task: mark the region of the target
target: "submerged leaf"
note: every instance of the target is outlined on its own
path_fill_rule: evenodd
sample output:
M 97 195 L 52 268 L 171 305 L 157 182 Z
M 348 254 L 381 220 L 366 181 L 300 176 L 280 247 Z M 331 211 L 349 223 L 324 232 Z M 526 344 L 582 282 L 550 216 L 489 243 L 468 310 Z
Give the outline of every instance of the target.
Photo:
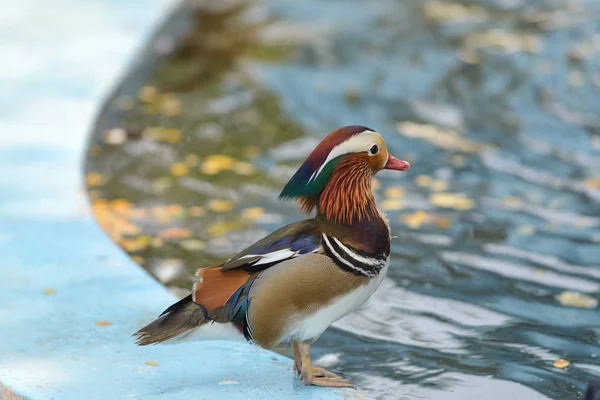
M 385 197 L 392 198 L 396 198 L 403 197 L 404 195 L 404 189 L 401 187 L 397 186 L 393 186 L 387 188 L 384 193 Z
M 242 211 L 241 216 L 243 219 L 250 220 L 255 220 L 259 218 L 264 215 L 264 209 L 261 207 L 250 207 L 252 208 L 247 208 Z
M 173 175 L 178 177 L 183 176 L 189 173 L 189 170 L 186 164 L 182 162 L 177 162 L 173 164 L 172 163 L 170 170 L 172 174 Z
M 381 206 L 383 210 L 389 211 L 394 210 L 399 210 L 403 208 L 404 204 L 402 200 L 397 198 L 392 198 L 394 199 L 385 199 L 381 202 Z
M 565 291 L 560 294 L 557 298 L 561 305 L 566 306 L 580 308 L 596 308 L 598 304 L 597 299 L 578 292 L 572 291 Z
M 199 251 L 205 248 L 206 244 L 204 241 L 199 240 L 195 240 L 191 239 L 193 240 L 186 240 L 181 242 L 180 244 L 183 249 L 190 251 Z
M 217 154 L 213 154 L 206 157 L 203 161 L 201 167 L 202 172 L 207 175 L 215 175 L 225 170 L 230 170 L 236 165 L 236 160 L 229 156 Z
M 174 228 L 170 228 L 164 229 L 159 232 L 159 236 L 166 239 L 179 239 L 188 238 L 192 236 L 192 234 L 190 230 L 186 228 L 180 227 L 172 227 Z
M 570 365 L 570 361 L 564 359 L 560 359 L 553 362 L 554 367 L 561 369 L 563 369 Z
M 86 181 L 87 185 L 91 187 L 95 187 L 104 185 L 105 181 L 104 176 L 99 173 L 95 172 L 89 172 L 86 177 Z
M 206 212 L 204 208 L 200 206 L 193 206 L 188 209 L 188 214 L 191 216 L 196 217 L 200 217 L 204 216 Z
M 430 195 L 429 199 L 432 204 L 439 207 L 452 208 L 458 210 L 468 210 L 474 208 L 474 202 L 463 194 L 459 193 L 451 193 L 444 192 L 440 193 L 435 193 Z
M 160 95 L 158 89 L 152 86 L 143 86 L 138 93 L 138 99 L 142 102 L 147 103 L 151 103 L 157 101 Z
M 419 227 L 430 219 L 429 214 L 421 210 L 419 210 L 413 213 L 402 215 L 400 218 L 401 222 L 414 229 Z
M 208 207 L 211 211 L 221 213 L 231 211 L 234 207 L 234 205 L 232 201 L 228 200 L 220 200 L 217 199 L 209 201 L 208 206 Z

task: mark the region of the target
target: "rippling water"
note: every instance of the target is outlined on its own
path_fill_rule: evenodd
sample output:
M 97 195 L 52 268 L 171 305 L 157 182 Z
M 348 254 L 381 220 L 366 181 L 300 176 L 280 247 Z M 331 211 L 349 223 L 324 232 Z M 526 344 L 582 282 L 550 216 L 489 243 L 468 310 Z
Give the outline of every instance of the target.
M 344 375 L 369 394 L 381 399 L 582 398 L 586 383 L 600 375 L 599 314 L 596 308 L 600 282 L 600 25 L 600 3 L 594 1 L 526 0 L 446 1 L 271 1 L 258 2 L 186 3 L 161 28 L 103 110 L 97 124 L 88 159 L 88 186 L 98 218 L 110 235 L 140 263 L 167 285 L 188 289 L 191 270 L 216 263 L 275 228 L 302 217 L 293 205 L 275 201 L 280 188 L 323 135 L 342 125 L 363 124 L 383 133 L 393 154 L 414 165 L 407 174 L 380 173 L 375 194 L 388 213 L 393 229 L 392 265 L 386 281 L 362 310 L 340 321 L 313 346 L 316 362 Z M 568 359 L 569 367 L 556 368 L 554 361 Z

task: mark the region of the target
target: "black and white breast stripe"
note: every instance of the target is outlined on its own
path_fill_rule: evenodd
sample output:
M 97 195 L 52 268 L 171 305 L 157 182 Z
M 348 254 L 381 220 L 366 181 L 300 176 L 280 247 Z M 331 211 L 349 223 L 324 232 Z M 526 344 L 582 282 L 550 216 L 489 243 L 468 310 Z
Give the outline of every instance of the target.
M 373 277 L 377 276 L 387 263 L 387 257 L 383 254 L 369 254 L 358 250 L 344 244 L 336 238 L 323 233 L 323 248 L 325 252 L 341 269 L 359 276 L 364 276 Z

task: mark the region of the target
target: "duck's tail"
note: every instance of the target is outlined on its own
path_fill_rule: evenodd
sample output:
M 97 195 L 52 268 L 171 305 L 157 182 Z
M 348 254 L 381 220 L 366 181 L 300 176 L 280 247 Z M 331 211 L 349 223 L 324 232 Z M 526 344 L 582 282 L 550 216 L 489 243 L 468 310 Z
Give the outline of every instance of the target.
M 142 346 L 161 343 L 174 339 L 177 341 L 183 339 L 196 329 L 210 321 L 207 310 L 204 306 L 195 303 L 192 299 L 191 294 L 168 308 L 155 320 L 132 335 L 136 340 L 136 344 Z

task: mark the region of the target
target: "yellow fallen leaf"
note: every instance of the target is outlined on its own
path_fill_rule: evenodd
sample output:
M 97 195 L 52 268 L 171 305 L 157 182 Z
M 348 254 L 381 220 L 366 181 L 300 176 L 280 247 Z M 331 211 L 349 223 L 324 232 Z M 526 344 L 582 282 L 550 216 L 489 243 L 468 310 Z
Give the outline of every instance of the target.
M 399 198 L 404 196 L 404 191 L 402 187 L 394 186 L 387 188 L 384 193 L 385 197 L 392 198 Z
M 212 200 L 208 202 L 208 207 L 211 211 L 220 213 L 225 212 L 231 211 L 234 207 L 234 205 L 232 201 L 228 200 Z
M 415 178 L 415 182 L 417 186 L 424 187 L 429 187 L 431 184 L 433 180 L 431 176 L 427 175 L 420 175 Z
M 402 200 L 397 198 L 392 198 L 394 199 L 384 199 L 381 203 L 381 205 L 382 209 L 387 211 L 394 210 L 399 210 L 403 208 L 404 204 Z
M 152 239 L 151 243 L 152 247 L 159 248 L 163 246 L 164 244 L 164 242 L 162 238 L 156 237 Z
M 104 185 L 105 181 L 104 176 L 99 173 L 95 172 L 91 172 L 87 174 L 86 178 L 86 182 L 88 186 L 92 187 L 96 187 Z
M 448 184 L 446 181 L 440 180 L 434 180 L 431 184 L 430 186 L 431 190 L 438 192 L 446 190 L 448 188 Z
M 184 217 L 185 213 L 184 209 L 183 208 L 180 204 L 170 204 L 165 207 L 165 212 L 171 217 L 176 218 L 180 218 Z
M 163 141 L 164 139 L 164 128 L 162 127 L 147 127 L 143 130 L 142 135 L 142 137 L 146 140 L 159 141 Z
M 172 175 L 180 177 L 185 175 L 189 173 L 189 170 L 185 163 L 181 162 L 177 162 L 173 164 L 172 163 L 170 170 Z
M 225 170 L 231 170 L 234 166 L 236 164 L 236 160 L 231 157 L 226 155 L 214 154 L 215 155 L 210 155 L 205 158 L 202 163 L 201 170 L 204 174 L 209 175 L 215 175 Z
M 589 188 L 595 188 L 593 189 L 600 188 L 600 178 L 589 178 L 584 181 L 584 185 Z
M 560 359 L 553 362 L 554 367 L 561 369 L 563 369 L 570 365 L 570 361 L 564 359 Z
M 191 232 L 189 229 L 181 227 L 172 227 L 174 228 L 169 228 L 159 231 L 159 235 L 161 238 L 170 239 L 179 239 L 188 238 L 192 236 Z
M 56 289 L 52 288 L 47 288 L 43 290 L 43 293 L 46 295 L 54 295 L 56 293 Z
M 212 223 L 208 228 L 208 234 L 211 236 L 220 236 L 225 234 L 231 231 L 238 229 L 241 225 L 237 222 L 231 221 L 224 221 L 220 222 Z
M 181 114 L 182 108 L 180 100 L 171 93 L 164 93 L 161 100 L 160 109 L 162 114 L 166 116 L 176 116 Z
M 162 131 L 163 135 L 162 140 L 168 143 L 179 143 L 182 139 L 183 135 L 182 133 L 179 129 L 175 128 L 167 128 Z
M 247 208 L 242 211 L 241 215 L 242 219 L 249 220 L 255 220 L 259 218 L 264 215 L 264 209 L 260 207 L 253 207 L 251 208 Z
M 158 366 L 159 364 L 159 362 L 155 361 L 146 361 L 145 364 L 151 366 Z
M 121 198 L 119 199 L 115 199 L 109 202 L 109 207 L 115 212 L 122 214 L 129 212 L 132 208 L 133 207 L 129 200 Z
M 158 206 L 153 206 L 151 210 L 154 217 L 162 223 L 166 223 L 172 220 L 173 218 L 173 214 L 169 210 L 167 206 L 161 205 L 156 205 Z
M 198 240 L 185 240 L 181 242 L 180 241 L 180 246 L 186 250 L 191 251 L 199 251 L 205 248 L 206 244 L 204 241 Z
M 150 242 L 141 241 L 134 239 L 121 239 L 118 243 L 120 247 L 121 247 L 126 251 L 129 253 L 145 250 L 148 246 Z
M 442 192 L 440 193 L 434 193 L 430 195 L 429 200 L 433 205 L 440 207 L 448 208 L 452 208 L 458 210 L 466 210 L 474 208 L 474 202 L 463 194 L 459 193 L 452 193 Z
M 233 167 L 233 171 L 240 175 L 248 176 L 253 174 L 255 171 L 255 167 L 251 164 L 247 162 L 245 162 L 237 161 Z
M 564 291 L 558 296 L 558 300 L 562 306 L 566 306 L 580 308 L 596 308 L 598 304 L 598 300 L 585 294 L 573 291 Z
M 188 209 L 188 214 L 191 216 L 196 217 L 200 217 L 204 216 L 206 212 L 204 208 L 200 206 L 193 206 Z
M 131 258 L 136 264 L 141 265 L 144 263 L 144 258 L 138 255 L 134 255 L 136 256 L 131 256 Z
M 150 86 L 143 86 L 138 93 L 138 99 L 142 102 L 146 103 L 150 103 L 154 102 L 158 99 L 160 94 L 158 90 L 154 87 Z
M 103 208 L 94 208 L 95 213 L 98 221 L 103 230 L 117 243 L 124 235 L 137 235 L 140 231 L 140 227 L 134 224 L 109 208 Z
M 435 218 L 434 218 L 433 222 L 437 227 L 442 229 L 446 229 L 450 227 L 452 223 L 452 220 L 448 218 L 441 217 L 437 217 Z
M 113 323 L 109 321 L 103 320 L 99 320 L 94 323 L 99 326 L 108 326 L 113 325 Z
M 414 229 L 420 227 L 424 223 L 429 220 L 429 214 L 421 210 L 415 212 L 410 214 L 405 214 L 400 217 L 400 221 L 410 227 Z

